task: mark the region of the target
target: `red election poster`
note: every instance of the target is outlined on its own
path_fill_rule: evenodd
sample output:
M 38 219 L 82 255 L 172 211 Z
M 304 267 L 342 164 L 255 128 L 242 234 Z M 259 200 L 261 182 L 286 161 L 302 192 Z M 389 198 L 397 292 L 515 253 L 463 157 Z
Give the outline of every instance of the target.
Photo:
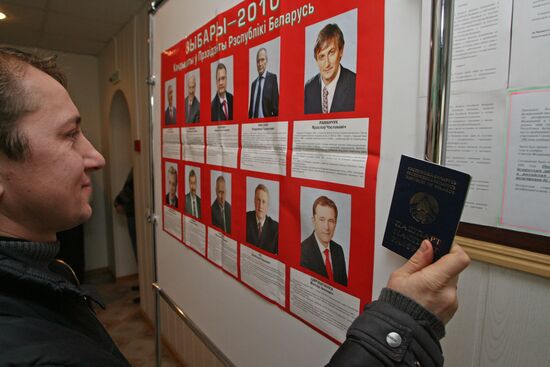
M 379 161 L 383 82 L 384 0 L 314 1 L 255 0 L 246 1 L 219 15 L 162 54 L 161 105 L 163 188 L 163 229 L 247 287 L 336 342 L 342 342 L 349 325 L 371 299 L 374 247 L 376 176 Z

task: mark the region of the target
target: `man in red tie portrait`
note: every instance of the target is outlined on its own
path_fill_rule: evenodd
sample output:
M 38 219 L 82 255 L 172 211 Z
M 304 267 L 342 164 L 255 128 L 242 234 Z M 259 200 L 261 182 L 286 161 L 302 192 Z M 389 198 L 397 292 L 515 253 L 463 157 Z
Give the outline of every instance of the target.
M 347 286 L 348 281 L 347 277 L 346 264 L 343 249 L 339 244 L 332 240 L 335 232 L 337 222 L 338 210 L 336 204 L 329 198 L 325 196 L 320 196 L 313 202 L 313 213 L 312 222 L 314 229 L 313 233 L 301 243 L 301 250 L 300 265 L 318 274 L 327 278 L 331 281 Z
M 217 92 L 212 101 L 211 106 L 211 121 L 216 121 L 233 120 L 233 95 L 227 91 L 227 69 L 224 63 L 218 63 L 216 68 L 215 79 Z

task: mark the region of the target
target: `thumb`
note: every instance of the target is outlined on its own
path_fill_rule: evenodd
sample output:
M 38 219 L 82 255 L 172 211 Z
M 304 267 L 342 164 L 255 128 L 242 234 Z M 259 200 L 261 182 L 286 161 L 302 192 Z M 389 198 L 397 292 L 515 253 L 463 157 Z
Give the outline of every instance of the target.
M 400 268 L 396 271 L 402 275 L 410 275 L 417 272 L 427 266 L 431 264 L 433 260 L 433 248 L 431 242 L 427 240 L 423 240 L 420 247 L 410 259 Z

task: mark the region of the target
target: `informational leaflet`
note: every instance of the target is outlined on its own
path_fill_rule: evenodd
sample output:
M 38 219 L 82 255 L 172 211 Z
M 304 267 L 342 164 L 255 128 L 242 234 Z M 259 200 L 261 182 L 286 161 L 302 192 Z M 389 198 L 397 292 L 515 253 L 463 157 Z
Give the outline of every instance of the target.
M 181 148 L 180 139 L 180 128 L 167 128 L 162 130 L 163 135 L 162 144 L 162 158 L 180 159 L 180 152 Z
M 204 163 L 204 150 L 205 146 L 204 127 L 190 127 L 181 129 L 182 153 L 182 160 L 200 163 Z
M 384 48 L 384 0 L 332 2 L 295 0 L 259 1 L 246 0 L 220 14 L 161 54 L 160 109 L 160 127 L 163 138 L 163 151 L 171 151 L 161 157 L 164 230 L 252 291 L 313 328 L 337 344 L 341 342 L 351 321 L 372 298 L 372 277 L 374 257 L 374 233 L 377 173 L 380 150 Z M 330 39 L 342 38 L 346 50 L 338 49 L 328 66 L 318 61 L 324 56 L 317 40 L 326 36 Z M 174 148 L 165 148 L 172 140 Z M 297 274 L 291 282 L 291 271 Z
M 219 126 L 207 126 L 207 163 L 213 165 L 235 168 L 237 167 L 238 145 L 238 125 L 223 125 Z
M 279 261 L 269 256 L 267 256 L 245 245 L 240 245 L 241 269 L 241 277 L 243 282 L 255 289 L 264 296 L 282 306 L 285 306 L 285 265 Z
M 184 243 L 194 249 L 199 253 L 204 256 L 205 255 L 206 241 L 205 237 L 206 233 L 205 225 L 201 223 L 193 218 L 184 215 Z
M 451 92 L 456 93 L 503 89 L 507 87 L 508 77 L 508 67 L 510 44 L 510 33 L 512 10 L 512 0 L 457 0 L 455 4 L 452 52 Z
M 177 211 L 169 207 L 164 206 L 164 230 L 180 240 L 182 239 L 182 215 Z
M 448 123 L 446 158 L 446 166 L 466 172 L 472 176 L 470 188 L 462 216 L 462 221 L 486 225 L 494 225 L 498 222 L 503 174 L 503 159 L 505 155 L 506 123 L 506 92 L 500 92 L 459 94 L 451 96 Z
M 335 337 L 338 341 L 342 342 L 345 338 L 347 330 L 351 324 L 359 314 L 359 299 L 349 295 L 306 274 L 291 268 L 291 289 L 290 308 L 292 312 L 307 322 L 317 326 L 326 333 Z
M 514 6 L 512 34 L 511 65 L 510 66 L 510 88 L 519 88 L 541 86 L 546 86 L 550 85 L 550 45 L 550 0 L 524 0 Z
M 294 177 L 348 184 L 353 186 L 364 187 L 364 177 L 367 160 L 368 135 L 369 123 L 368 119 L 343 119 L 341 120 L 329 120 L 297 121 L 294 127 L 292 166 L 292 176 Z
M 537 232 L 550 233 L 550 93 L 550 89 L 510 93 L 510 108 L 508 142 L 508 147 L 506 163 L 506 181 L 505 181 L 501 224 L 509 226 Z
M 216 229 L 210 228 L 208 230 L 208 241 L 209 245 L 208 250 L 208 259 L 210 260 L 237 278 L 238 274 L 237 261 L 237 242 Z
M 284 122 L 276 123 L 264 123 L 242 124 L 242 140 L 241 169 L 269 173 L 284 175 L 286 172 L 287 161 L 286 163 L 288 132 L 288 123 Z

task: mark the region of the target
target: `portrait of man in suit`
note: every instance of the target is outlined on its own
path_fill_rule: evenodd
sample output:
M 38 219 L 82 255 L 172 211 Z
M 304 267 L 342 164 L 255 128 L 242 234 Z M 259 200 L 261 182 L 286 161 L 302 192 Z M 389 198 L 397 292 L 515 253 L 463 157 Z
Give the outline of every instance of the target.
M 185 196 L 185 213 L 189 214 L 200 219 L 201 217 L 201 200 L 197 193 L 197 184 L 198 180 L 197 175 L 194 169 L 190 169 L 188 177 L 189 192 Z
M 218 63 L 216 69 L 215 75 L 216 89 L 216 93 L 211 104 L 211 120 L 216 121 L 233 120 L 233 95 L 227 91 L 227 69 L 224 63 Z
M 330 280 L 346 286 L 348 281 L 347 276 L 345 257 L 342 247 L 332 239 L 334 235 L 337 223 L 338 211 L 336 204 L 329 198 L 325 196 L 320 196 L 313 202 L 313 214 L 312 221 L 314 232 L 301 243 L 301 248 L 300 265 Z
M 173 165 L 168 168 L 168 192 L 165 198 L 165 204 L 178 208 L 177 186 L 177 182 L 178 176 L 176 168 L 175 169 Z
M 254 210 L 246 212 L 246 240 L 247 242 L 267 251 L 274 254 L 278 254 L 278 222 L 268 216 L 269 202 L 270 197 L 268 188 L 263 184 L 259 183 L 256 187 L 254 193 Z
M 277 75 L 268 71 L 267 72 L 268 56 L 267 48 L 263 47 L 258 50 L 256 57 L 256 63 L 258 75 L 251 84 L 250 93 L 249 118 L 258 118 L 278 116 L 279 102 L 279 96 Z
M 215 185 L 215 190 L 216 198 L 213 203 L 211 208 L 212 214 L 212 225 L 217 227 L 230 234 L 231 232 L 231 207 L 230 203 L 226 201 L 226 182 L 224 177 L 225 176 L 221 175 L 217 177 Z
M 322 28 L 317 37 L 314 48 L 314 56 L 319 72 L 314 77 L 307 81 L 305 87 L 304 108 L 305 114 L 355 111 L 356 74 L 342 65 L 341 60 L 343 56 L 345 43 L 343 33 L 337 24 L 328 24 Z
M 174 94 L 173 87 L 170 83 L 167 88 L 167 104 L 168 104 L 165 110 L 165 122 L 167 125 L 170 124 L 175 124 L 176 122 L 176 108 L 174 104 Z
M 198 123 L 200 120 L 200 103 L 196 95 L 196 89 L 197 83 L 195 75 L 191 74 L 187 80 L 187 95 L 185 98 L 185 113 L 186 111 L 185 120 L 186 123 Z

